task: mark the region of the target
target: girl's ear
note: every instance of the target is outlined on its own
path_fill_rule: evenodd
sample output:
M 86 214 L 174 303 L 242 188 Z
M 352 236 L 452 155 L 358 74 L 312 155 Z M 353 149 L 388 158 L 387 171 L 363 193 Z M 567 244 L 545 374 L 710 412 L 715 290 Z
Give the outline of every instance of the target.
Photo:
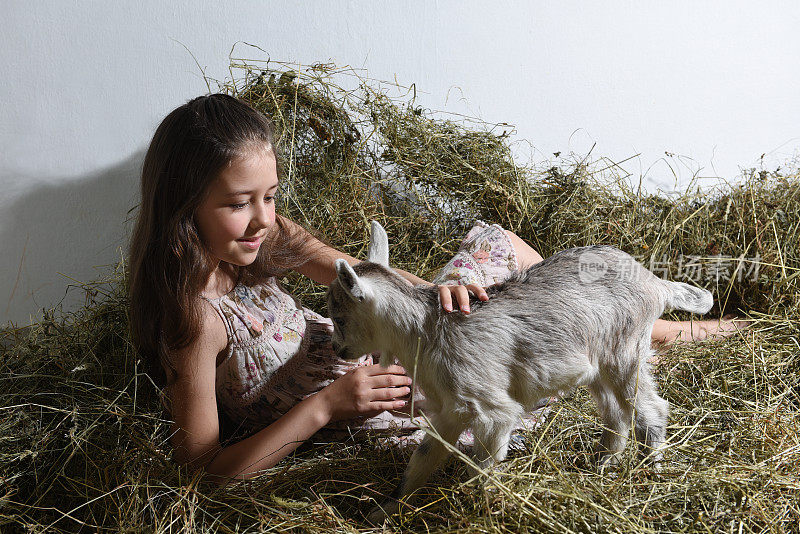
M 338 279 L 342 287 L 351 298 L 358 301 L 364 301 L 369 294 L 369 290 L 348 263 L 343 259 L 337 259 L 335 263 Z
M 380 264 L 388 268 L 389 264 L 388 237 L 383 227 L 377 221 L 371 221 L 371 235 L 367 257 L 368 261 Z

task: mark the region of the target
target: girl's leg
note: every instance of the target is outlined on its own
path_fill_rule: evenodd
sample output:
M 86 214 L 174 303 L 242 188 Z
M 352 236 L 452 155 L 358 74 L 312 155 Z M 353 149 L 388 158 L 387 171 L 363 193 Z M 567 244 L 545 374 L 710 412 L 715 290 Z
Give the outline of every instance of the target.
M 749 322 L 745 320 L 739 319 L 732 315 L 726 315 L 719 319 L 692 321 L 670 321 L 658 319 L 654 325 L 651 337 L 654 343 L 662 346 L 677 342 L 690 342 L 729 336 L 748 326 Z
M 658 319 L 653 328 L 651 335 L 651 341 L 659 346 L 667 345 L 675 342 L 687 342 L 698 341 L 709 338 L 726 337 L 747 326 L 748 322 L 743 320 L 738 320 L 733 316 L 725 316 L 719 319 L 692 321 L 670 321 Z M 541 255 L 515 234 L 511 231 L 505 230 L 513 245 L 517 255 L 519 270 L 525 269 L 542 261 Z

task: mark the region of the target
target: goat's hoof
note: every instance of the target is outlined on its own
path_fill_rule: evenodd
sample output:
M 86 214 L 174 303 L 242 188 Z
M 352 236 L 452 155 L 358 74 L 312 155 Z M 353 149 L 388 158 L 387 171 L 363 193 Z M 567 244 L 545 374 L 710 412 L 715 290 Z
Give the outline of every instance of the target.
M 502 495 L 500 488 L 489 479 L 485 481 L 481 487 L 482 491 L 487 497 L 491 497 L 493 498 Z
M 374 525 L 379 525 L 383 523 L 388 517 L 384 510 L 379 506 L 373 508 L 367 516 L 367 521 Z
M 658 472 L 662 469 L 663 452 L 659 447 L 640 446 L 638 452 L 638 458 L 642 465 L 649 467 L 654 472 Z
M 619 453 L 605 452 L 600 452 L 599 457 L 598 464 L 602 472 L 607 468 L 611 468 L 619 465 L 620 461 L 620 457 Z
M 661 471 L 662 469 L 663 453 L 659 451 L 656 451 L 648 455 L 647 459 L 649 462 L 653 471 L 657 473 Z
M 374 525 L 378 525 L 383 524 L 386 519 L 391 515 L 397 512 L 399 508 L 397 501 L 385 501 L 385 502 L 374 507 L 367 516 L 367 520 Z
M 662 463 L 659 461 L 654 461 L 652 465 L 652 469 L 654 473 L 659 473 L 663 470 Z

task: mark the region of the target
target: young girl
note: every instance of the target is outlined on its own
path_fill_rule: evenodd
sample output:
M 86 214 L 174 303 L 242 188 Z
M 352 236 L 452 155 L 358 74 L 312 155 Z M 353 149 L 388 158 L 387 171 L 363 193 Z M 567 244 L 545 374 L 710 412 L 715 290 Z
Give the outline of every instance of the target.
M 290 268 L 326 286 L 335 278 L 334 261 L 341 257 L 353 265 L 359 261 L 320 242 L 299 225 L 276 214 L 274 198 L 278 188 L 278 164 L 271 121 L 245 103 L 223 93 L 196 98 L 172 111 L 157 128 L 143 162 L 140 209 L 130 248 L 130 318 L 133 340 L 152 373 L 163 385 L 173 426 L 174 459 L 180 464 L 201 468 L 222 483 L 235 478 L 246 478 L 272 466 L 322 428 L 383 428 L 411 426 L 408 417 L 388 412 L 403 409 L 412 384 L 404 369 L 396 365 L 381 369 L 368 354 L 355 364 L 338 360 L 330 347 L 331 321 L 302 306 L 279 287 L 275 276 Z M 480 223 L 467 236 L 459 252 L 437 278 L 442 307 L 448 312 L 469 314 L 469 291 L 482 300 L 489 299 L 483 288 L 542 260 L 538 253 L 512 233 Z M 677 337 L 722 332 L 716 321 L 677 323 L 659 321 L 653 331 L 653 341 L 670 341 Z M 251 435 L 233 444 L 221 446 L 218 410 Z M 411 273 L 396 270 L 412 284 L 429 284 Z

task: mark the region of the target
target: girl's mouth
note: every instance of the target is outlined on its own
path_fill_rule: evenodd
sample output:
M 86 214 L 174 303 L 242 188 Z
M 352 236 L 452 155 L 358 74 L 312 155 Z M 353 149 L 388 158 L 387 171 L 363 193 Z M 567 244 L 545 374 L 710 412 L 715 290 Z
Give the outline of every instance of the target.
M 248 239 L 237 239 L 237 242 L 241 243 L 247 248 L 253 250 L 257 250 L 262 242 L 263 238 L 250 238 Z

